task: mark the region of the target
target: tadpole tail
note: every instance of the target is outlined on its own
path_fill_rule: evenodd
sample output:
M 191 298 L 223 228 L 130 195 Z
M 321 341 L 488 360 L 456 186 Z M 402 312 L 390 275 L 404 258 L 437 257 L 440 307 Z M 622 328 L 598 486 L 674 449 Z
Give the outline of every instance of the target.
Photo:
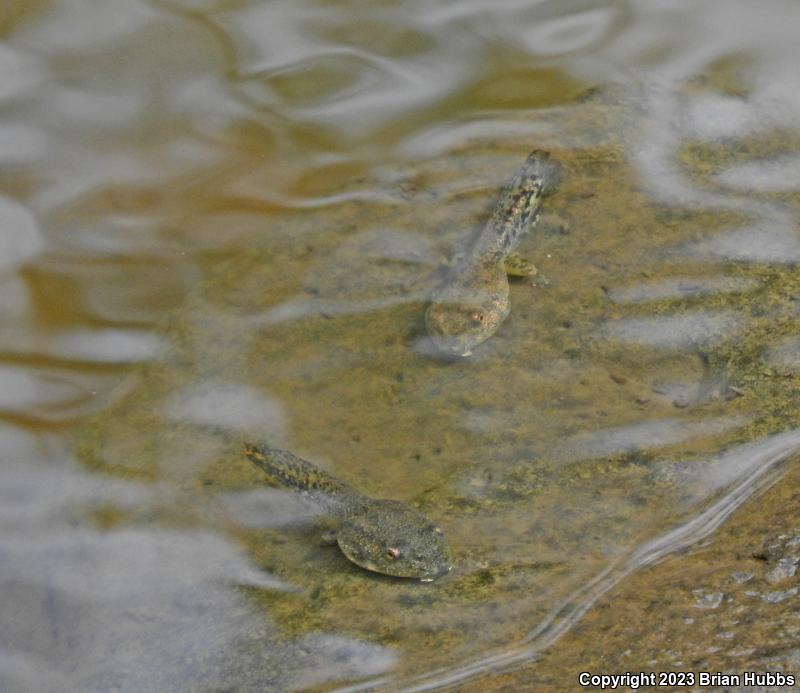
M 330 497 L 358 495 L 352 487 L 306 461 L 285 450 L 262 444 L 245 443 L 244 448 L 245 455 L 271 479 L 281 485 L 299 490 Z
M 309 462 L 300 458 L 286 450 L 263 443 L 254 443 L 246 439 L 245 434 L 218 425 L 191 423 L 192 427 L 202 430 L 217 436 L 232 446 L 242 451 L 249 460 L 265 473 L 269 480 L 278 485 L 306 492 L 316 500 L 334 511 L 344 501 L 353 502 L 362 496 L 352 487 Z

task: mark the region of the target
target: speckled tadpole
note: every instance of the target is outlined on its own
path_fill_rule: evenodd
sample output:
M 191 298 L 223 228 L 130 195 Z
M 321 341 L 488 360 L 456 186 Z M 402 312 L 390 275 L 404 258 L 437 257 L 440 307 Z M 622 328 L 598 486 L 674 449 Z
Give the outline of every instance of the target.
M 534 150 L 528 157 L 524 165 L 502 192 L 490 220 L 465 253 L 454 262 L 444 281 L 434 292 L 425 317 L 428 333 L 436 350 L 444 356 L 456 357 L 469 356 L 474 348 L 494 334 L 510 312 L 508 276 L 510 261 L 519 265 L 519 260 L 513 252 L 522 237 L 538 220 L 541 213 L 542 197 L 556 190 L 561 180 L 561 167 L 546 151 Z
M 246 456 L 267 474 L 270 478 L 283 485 L 306 493 L 340 521 L 335 540 L 346 557 L 359 566 L 368 570 L 392 576 L 432 581 L 449 572 L 452 563 L 441 528 L 408 504 L 393 500 L 369 498 L 347 484 L 287 451 L 262 445 L 246 444 L 245 449 Z

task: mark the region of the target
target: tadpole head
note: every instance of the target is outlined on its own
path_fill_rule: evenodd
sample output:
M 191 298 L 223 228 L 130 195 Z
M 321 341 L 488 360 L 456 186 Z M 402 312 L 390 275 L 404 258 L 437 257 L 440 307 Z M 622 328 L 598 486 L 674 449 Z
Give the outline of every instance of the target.
M 442 530 L 426 516 L 407 504 L 390 500 L 371 500 L 358 512 L 347 518 L 338 532 L 337 541 L 341 550 L 351 561 L 368 570 L 396 577 L 419 579 L 423 581 L 432 581 L 446 574 L 451 568 L 451 558 Z
M 469 356 L 474 349 L 494 334 L 508 314 L 509 308 L 507 297 L 488 296 L 483 302 L 471 302 L 461 303 L 442 300 L 431 303 L 426 312 L 425 321 L 430 340 L 437 353 L 445 357 L 456 358 Z
M 555 159 L 551 158 L 550 153 L 542 150 L 533 150 L 528 156 L 525 163 L 518 175 L 521 178 L 533 179 L 541 181 L 541 195 L 548 196 L 556 192 L 563 181 L 564 175 L 563 167 L 561 163 Z

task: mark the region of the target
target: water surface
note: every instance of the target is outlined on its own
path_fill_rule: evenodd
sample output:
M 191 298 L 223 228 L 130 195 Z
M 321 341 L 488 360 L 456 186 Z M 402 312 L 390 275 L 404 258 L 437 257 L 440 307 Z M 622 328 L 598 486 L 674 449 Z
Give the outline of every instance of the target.
M 800 445 L 796 377 L 798 369 L 798 114 L 794 3 L 586 2 L 435 3 L 79 0 L 7 4 L 0 12 L 0 440 L 4 455 L 0 501 L 0 677 L 4 690 L 425 690 L 447 687 L 541 660 L 550 681 L 572 660 L 559 657 L 559 642 L 606 593 L 672 554 L 707 540 L 753 495 L 782 481 Z M 422 314 L 447 258 L 487 218 L 498 190 L 534 148 L 547 149 L 564 164 L 565 179 L 538 228 L 519 248 L 539 267 L 535 281 L 511 285 L 512 316 L 469 360 L 442 363 L 426 353 Z M 286 447 L 371 494 L 412 502 L 443 527 L 456 560 L 451 575 L 430 585 L 367 574 L 320 541 L 325 519 L 300 496 L 267 486 L 236 448 L 203 427 L 210 425 Z

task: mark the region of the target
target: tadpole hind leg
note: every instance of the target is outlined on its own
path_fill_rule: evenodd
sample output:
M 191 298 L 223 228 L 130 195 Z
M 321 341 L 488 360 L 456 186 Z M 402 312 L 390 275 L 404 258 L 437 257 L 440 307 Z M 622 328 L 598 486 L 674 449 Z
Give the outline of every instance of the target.
M 324 546 L 328 547 L 337 545 L 337 532 L 332 529 L 320 533 L 319 538 L 319 542 L 320 546 Z
M 504 262 L 506 272 L 509 277 L 534 277 L 538 272 L 536 266 L 530 261 L 515 252 L 506 255 Z

